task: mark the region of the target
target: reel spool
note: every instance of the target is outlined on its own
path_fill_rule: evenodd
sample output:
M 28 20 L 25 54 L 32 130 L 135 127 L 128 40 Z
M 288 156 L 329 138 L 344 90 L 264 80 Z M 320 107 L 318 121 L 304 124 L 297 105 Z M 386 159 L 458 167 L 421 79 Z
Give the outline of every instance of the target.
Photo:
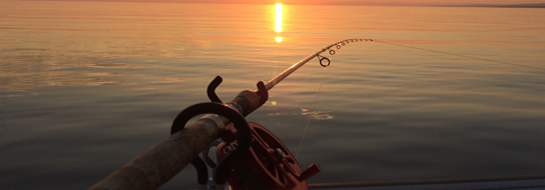
M 292 190 L 307 189 L 308 187 L 306 180 L 322 170 L 315 162 L 307 169 L 303 171 L 294 157 L 288 149 L 275 135 L 259 124 L 252 122 L 248 122 L 252 133 L 252 141 L 249 151 L 236 163 L 233 170 L 228 171 L 228 175 L 227 180 L 234 190 L 268 189 L 273 190 Z M 226 127 L 226 130 L 221 138 L 225 141 L 218 145 L 216 154 L 219 163 L 234 151 L 238 146 L 238 142 L 234 140 L 237 138 L 237 132 L 232 123 Z

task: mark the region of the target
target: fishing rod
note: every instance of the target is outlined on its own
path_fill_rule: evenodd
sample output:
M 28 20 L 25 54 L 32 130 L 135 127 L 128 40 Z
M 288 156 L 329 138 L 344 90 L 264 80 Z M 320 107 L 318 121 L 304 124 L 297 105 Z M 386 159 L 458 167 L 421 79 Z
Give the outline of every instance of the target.
M 327 51 L 333 56 L 336 52 L 333 48 L 339 49 L 348 43 L 362 41 L 374 41 L 370 39 L 347 39 L 327 46 L 301 60 L 268 81 L 266 85 L 262 80 L 257 83 L 257 90 L 243 90 L 231 101 L 224 104 L 214 91 L 221 83 L 223 79 L 219 75 L 208 85 L 207 94 L 211 102 L 195 104 L 185 109 L 176 116 L 171 127 L 171 135 L 164 139 L 93 186 L 88 190 L 155 190 L 172 178 L 190 163 L 197 168 L 199 188 L 203 190 L 208 189 L 208 170 L 206 164 L 214 168 L 214 181 L 216 189 L 223 189 L 227 180 L 233 189 L 307 189 L 306 180 L 320 171 L 320 167 L 315 163 L 303 171 L 294 157 L 278 138 L 264 127 L 256 123 L 246 121 L 244 117 L 263 105 L 268 100 L 268 91 L 309 61 L 317 57 L 323 67 L 328 67 L 332 61 L 320 54 Z M 211 163 L 207 152 L 212 145 L 217 145 L 218 164 Z M 192 118 L 202 114 L 208 114 L 186 127 L 186 123 Z M 221 137 L 223 142 L 211 144 Z M 199 155 L 202 151 L 207 163 Z M 207 150 L 206 155 L 202 150 Z
M 321 65 L 325 67 L 329 66 L 331 62 L 330 62 L 329 58 L 321 56 L 320 54 L 326 51 L 328 51 L 330 55 L 335 55 L 336 51 L 330 48 L 335 47 L 337 48 L 335 49 L 339 49 L 343 46 L 351 42 L 366 41 L 374 41 L 371 39 L 347 39 L 330 45 L 312 54 L 298 62 L 293 65 L 289 68 L 284 71 L 270 80 L 268 82 L 265 86 L 266 86 L 267 90 L 271 89 L 277 84 L 296 70 L 300 67 L 302 66 L 309 61 L 316 57 L 318 57 Z

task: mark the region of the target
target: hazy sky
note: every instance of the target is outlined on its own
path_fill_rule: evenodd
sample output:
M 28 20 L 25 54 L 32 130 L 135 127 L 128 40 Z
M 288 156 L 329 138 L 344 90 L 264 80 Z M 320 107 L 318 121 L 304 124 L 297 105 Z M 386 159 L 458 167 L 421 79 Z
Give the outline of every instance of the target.
M 399 4 L 403 5 L 412 4 L 437 4 L 439 5 L 444 4 L 484 4 L 513 4 L 536 3 L 545 3 L 545 0 L 158 0 L 156 1 L 176 2 L 199 3 L 245 3 L 268 4 L 282 3 L 285 4 L 393 4 L 391 5 Z M 122 1 L 148 1 L 146 0 L 119 0 Z

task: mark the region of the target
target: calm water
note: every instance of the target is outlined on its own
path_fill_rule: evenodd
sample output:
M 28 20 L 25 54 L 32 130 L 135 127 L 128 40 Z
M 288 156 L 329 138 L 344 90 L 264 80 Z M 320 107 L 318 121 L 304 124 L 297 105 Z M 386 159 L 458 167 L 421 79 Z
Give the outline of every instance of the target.
M 299 60 L 332 43 L 349 38 L 370 38 L 387 42 L 522 65 L 545 68 L 545 9 L 306 6 L 284 6 L 281 32 L 276 31 L 274 5 L 218 5 L 143 3 L 115 3 L 0 1 L 0 177 L 0 189 L 86 189 L 168 135 L 171 122 L 178 112 L 192 104 L 208 101 L 205 95 L 206 85 L 217 75 L 222 75 L 224 82 L 217 91 L 224 101 L 231 100 L 240 90 L 255 89 L 255 82 L 269 79 Z M 351 182 L 535 175 L 545 175 L 545 70 L 536 69 L 448 55 L 374 42 L 349 43 L 338 51 L 327 69 L 315 110 L 299 156 L 299 161 L 304 168 L 316 161 L 324 171 L 311 179 L 310 183 Z M 298 146 L 324 70 L 314 59 L 272 90 L 269 102 L 247 118 L 271 129 L 294 153 Z M 195 188 L 196 176 L 192 167 L 188 167 L 161 189 Z

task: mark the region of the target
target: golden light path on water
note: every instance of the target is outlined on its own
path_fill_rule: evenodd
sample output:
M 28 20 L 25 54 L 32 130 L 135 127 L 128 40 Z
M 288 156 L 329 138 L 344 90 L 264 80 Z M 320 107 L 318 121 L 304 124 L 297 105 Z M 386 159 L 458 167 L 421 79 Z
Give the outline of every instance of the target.
M 283 10 L 283 5 L 279 3 L 275 5 L 275 29 L 277 33 L 278 33 L 282 32 L 282 28 Z M 275 39 L 278 43 L 282 42 L 282 37 L 278 36 Z

